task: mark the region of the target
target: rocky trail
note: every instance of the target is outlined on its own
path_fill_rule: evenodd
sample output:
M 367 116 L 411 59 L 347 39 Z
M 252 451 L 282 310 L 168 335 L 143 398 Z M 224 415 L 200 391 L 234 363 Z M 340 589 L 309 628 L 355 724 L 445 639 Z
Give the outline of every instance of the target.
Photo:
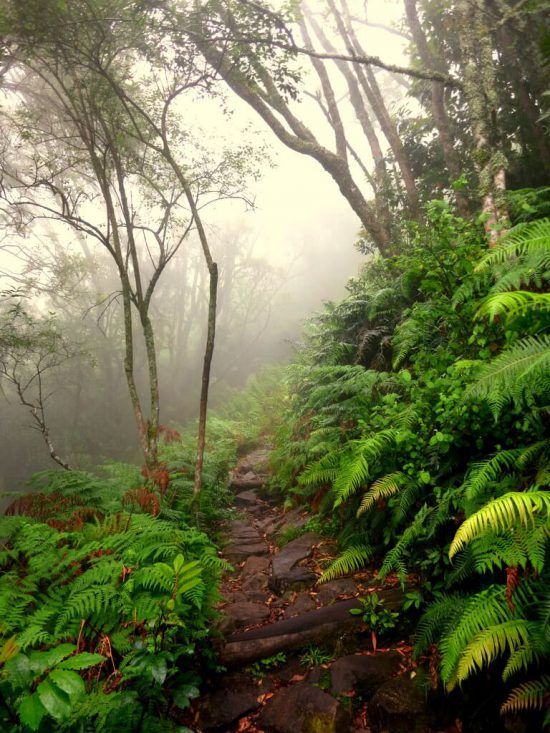
M 226 670 L 213 679 L 195 708 L 193 724 L 196 731 L 268 733 L 393 733 L 450 730 L 443 726 L 432 725 L 425 694 L 417 680 L 408 645 L 401 643 L 374 651 L 370 633 L 359 616 L 349 612 L 360 605 L 359 598 L 375 590 L 390 611 L 400 607 L 404 595 L 398 584 L 375 585 L 373 575 L 366 573 L 317 585 L 323 561 L 333 556 L 335 549 L 330 542 L 315 533 L 304 531 L 308 516 L 296 509 L 286 513 L 270 499 L 267 489 L 269 449 L 257 449 L 240 460 L 231 477 L 239 516 L 227 527 L 223 555 L 236 569 L 224 579 L 219 662 Z

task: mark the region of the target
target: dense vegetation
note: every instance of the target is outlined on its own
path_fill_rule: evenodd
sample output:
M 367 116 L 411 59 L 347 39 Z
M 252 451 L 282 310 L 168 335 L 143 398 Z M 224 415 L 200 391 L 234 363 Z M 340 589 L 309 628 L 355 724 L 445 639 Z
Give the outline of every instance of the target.
M 236 462 L 237 450 L 257 439 L 260 431 L 269 429 L 273 408 L 279 394 L 274 374 L 263 376 L 261 403 L 258 397 L 259 385 L 253 381 L 247 392 L 228 402 L 224 413 L 210 418 L 201 506 L 193 504 L 195 433 L 164 430 L 161 468 L 146 480 L 138 466 L 108 463 L 93 474 L 77 471 L 49 471 L 32 477 L 30 493 L 15 497 L 0 522 L 2 540 L 0 588 L 0 721 L 2 731 L 45 730 L 98 731 L 183 730 L 184 711 L 197 695 L 201 671 L 217 666 L 211 644 L 220 572 L 229 566 L 218 556 L 215 541 L 221 518 L 230 515 L 231 496 L 227 489 L 227 471 Z M 273 402 L 266 398 L 268 384 Z
M 325 581 L 375 563 L 380 581 L 393 573 L 413 588 L 407 614 L 420 617 L 415 634 L 415 653 L 430 655 L 448 692 L 491 665 L 502 675 L 502 712 L 543 708 L 550 679 L 542 673 L 549 653 L 549 579 L 546 559 L 550 508 L 549 480 L 548 401 L 550 385 L 550 297 L 546 292 L 549 274 L 550 219 L 538 218 L 538 206 L 522 206 L 535 192 L 515 193 L 519 222 L 495 248 L 487 251 L 480 228 L 454 216 L 447 205 L 437 201 L 428 208 L 429 228 L 413 230 L 400 255 L 370 264 L 349 286 L 349 295 L 341 303 L 331 303 L 309 323 L 307 340 L 289 374 L 291 401 L 279 434 L 275 463 L 279 484 L 293 499 L 317 506 L 328 522 L 337 508 L 341 554 L 324 572 Z M 536 193 L 544 211 L 548 190 Z
M 528 726 L 548 726 L 550 619 L 548 558 L 550 458 L 550 214 L 546 11 L 540 0 L 403 0 L 401 17 L 374 23 L 366 1 L 274 2 L 239 0 L 3 0 L 0 4 L 0 219 L 3 227 L 0 305 L 0 390 L 31 417 L 48 454 L 61 468 L 33 476 L 27 493 L 13 492 L 0 523 L 0 728 L 7 731 L 187 731 L 202 678 L 217 667 L 215 622 L 221 574 L 228 568 L 217 552 L 222 523 L 235 514 L 227 479 L 240 451 L 262 437 L 274 441 L 272 490 L 286 507 L 306 507 L 314 515 L 305 526 L 337 538 L 340 554 L 325 566 L 320 583 L 367 569 L 375 583 L 400 582 L 407 596 L 400 612 L 384 609 L 375 590 L 357 610 L 374 635 L 414 638 L 414 655 L 441 693 L 462 704 L 481 679 L 494 712 L 525 714 Z M 286 147 L 315 161 L 335 184 L 361 226 L 355 245 L 366 261 L 341 302 L 330 302 L 306 323 L 303 341 L 285 372 L 267 372 L 206 421 L 216 330 L 221 331 L 221 393 L 251 369 L 253 344 L 270 325 L 271 295 L 279 292 L 282 276 L 256 260 L 246 242 L 227 236 L 224 253 L 216 252 L 207 216 L 211 205 L 234 200 L 248 203 L 266 153 L 235 125 L 232 140 L 209 141 L 197 122 L 196 109 L 217 110 L 220 128 L 228 126 L 236 100 Z M 49 416 L 54 393 L 69 382 L 70 413 L 60 442 Z M 391 35 L 404 66 L 368 53 L 373 29 Z M 161 424 L 161 415 L 183 419 L 198 411 L 199 421 L 180 432 Z M 94 468 L 95 455 L 136 455 L 144 466 L 111 462 Z M 304 666 L 328 659 L 323 649 L 309 648 L 302 657 Z M 133 420 L 134 446 L 116 441 Z M 171 405 L 166 384 L 178 385 Z

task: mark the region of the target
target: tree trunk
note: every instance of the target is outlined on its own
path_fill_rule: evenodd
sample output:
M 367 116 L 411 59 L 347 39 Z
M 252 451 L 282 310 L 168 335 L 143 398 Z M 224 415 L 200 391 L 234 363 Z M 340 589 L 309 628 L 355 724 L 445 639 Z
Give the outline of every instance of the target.
M 273 97 L 268 91 L 260 92 L 259 88 L 240 73 L 227 57 L 223 49 L 219 49 L 204 35 L 200 27 L 193 32 L 193 40 L 206 60 L 226 82 L 229 87 L 261 117 L 283 144 L 295 151 L 317 160 L 336 182 L 341 192 L 359 218 L 365 230 L 382 253 L 387 252 L 391 244 L 390 235 L 378 218 L 375 207 L 367 201 L 353 179 L 346 161 L 320 144 L 306 126 L 295 119 L 282 99 Z M 290 131 L 274 112 L 277 111 L 289 123 Z
M 197 447 L 197 453 L 193 492 L 195 499 L 200 495 L 202 484 L 202 477 L 206 437 L 207 411 L 210 381 L 211 366 L 215 343 L 218 276 L 218 267 L 214 261 L 209 269 L 209 291 L 207 335 L 202 374 Z
M 370 66 L 363 67 L 355 63 L 354 70 L 360 85 L 363 89 L 371 107 L 389 144 L 398 166 L 405 189 L 408 206 L 411 216 L 416 219 L 419 215 L 419 206 L 418 193 L 411 165 L 395 124 L 387 109 L 377 81 Z M 349 53 L 364 56 L 364 52 L 353 29 L 346 0 L 341 0 L 342 11 L 340 15 L 333 0 L 328 0 L 328 4 L 333 14 L 339 33 L 347 45 Z
M 391 186 L 382 149 L 377 135 L 364 102 L 357 80 L 348 63 L 344 61 L 334 61 L 343 76 L 348 86 L 350 101 L 367 141 L 374 164 L 374 183 L 373 187 L 378 215 L 387 231 L 391 232 L 391 219 L 387 200 L 389 191 Z M 329 53 L 336 51 L 312 14 L 307 14 L 308 21 L 322 46 Z M 307 13 L 307 8 L 303 11 Z
M 484 225 L 490 247 L 494 247 L 505 232 L 508 225 L 508 212 L 505 198 L 507 161 L 499 141 L 499 135 L 497 119 L 498 101 L 495 82 L 495 73 L 493 57 L 493 46 L 489 29 L 484 24 L 483 0 L 459 0 L 456 7 L 456 18 L 462 56 L 464 83 L 464 90 L 470 116 L 475 147 L 475 160 L 479 176 L 479 188 Z
M 433 80 L 430 82 L 431 88 L 431 104 L 433 120 L 436 127 L 446 166 L 449 172 L 450 183 L 459 179 L 461 174 L 461 169 L 458 157 L 453 145 L 449 120 L 445 108 L 445 85 L 438 81 Z M 415 0 L 405 0 L 405 7 L 408 23 L 421 61 L 426 68 L 431 68 L 444 72 L 443 64 L 440 56 L 436 56 L 430 49 L 426 36 L 419 19 Z M 454 195 L 459 213 L 464 217 L 468 217 L 470 213 L 468 201 L 462 192 L 457 190 Z

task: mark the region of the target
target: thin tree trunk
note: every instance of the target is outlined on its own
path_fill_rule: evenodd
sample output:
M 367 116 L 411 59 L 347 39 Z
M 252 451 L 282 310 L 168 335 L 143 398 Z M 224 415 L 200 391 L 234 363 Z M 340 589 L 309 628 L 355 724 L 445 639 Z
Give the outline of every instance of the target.
M 506 187 L 506 171 L 507 161 L 499 141 L 497 118 L 498 100 L 495 83 L 495 75 L 491 37 L 489 31 L 483 23 L 483 11 L 482 0 L 460 0 L 457 4 L 457 21 L 464 71 L 464 89 L 470 116 L 475 147 L 475 159 L 479 176 L 479 187 L 484 225 L 488 240 L 489 248 L 495 246 L 506 230 L 509 221 L 505 197 Z
M 345 132 L 342 120 L 336 100 L 333 88 L 326 69 L 324 63 L 318 59 L 312 58 L 311 62 L 318 76 L 321 83 L 321 87 L 326 101 L 329 117 L 335 136 L 336 152 L 343 160 L 347 160 L 347 144 Z M 310 34 L 303 19 L 299 24 L 306 48 L 312 48 Z
M 374 164 L 374 192 L 376 204 L 380 219 L 389 233 L 391 229 L 391 219 L 387 199 L 387 195 L 390 189 L 390 184 L 383 152 L 377 135 L 364 102 L 357 80 L 348 63 L 343 61 L 335 61 L 337 67 L 343 76 L 348 86 L 350 101 L 367 141 Z M 322 47 L 329 53 L 335 51 L 327 36 L 317 22 L 313 15 L 307 13 L 305 8 L 308 20 Z
M 431 101 L 432 115 L 437 131 L 446 166 L 449 172 L 450 183 L 459 179 L 461 174 L 460 163 L 452 141 L 450 125 L 445 106 L 445 85 L 433 79 L 430 83 L 431 89 Z M 419 19 L 415 0 L 404 0 L 407 19 L 420 59 L 424 66 L 442 71 L 441 57 L 436 57 L 430 48 L 426 36 Z M 465 217 L 469 216 L 470 212 L 467 198 L 458 189 L 455 193 L 456 204 L 460 214 Z
M 185 194 L 198 234 L 209 275 L 208 326 L 202 373 L 196 460 L 193 493 L 195 503 L 197 503 L 202 487 L 202 473 L 203 469 L 206 434 L 207 412 L 212 358 L 214 353 L 216 325 L 218 278 L 218 265 L 213 259 L 209 243 L 192 190 L 180 166 L 172 155 L 165 132 L 163 136 L 164 147 L 163 155 L 172 168 Z
M 215 343 L 217 303 L 218 273 L 218 265 L 214 261 L 209 269 L 209 290 L 207 335 L 202 373 L 200 403 L 199 408 L 199 418 L 196 460 L 193 493 L 196 500 L 199 496 L 202 488 L 202 478 L 206 437 L 207 414 L 211 369 Z
M 49 454 L 53 461 L 66 470 L 72 470 L 70 465 L 60 457 L 54 445 L 46 422 L 44 406 L 41 387 L 39 392 L 38 405 L 31 403 L 25 398 L 24 389 L 19 381 L 13 379 L 21 404 L 29 408 L 31 414 L 37 426 L 48 449 Z
M 371 67 L 367 65 L 364 67 L 354 63 L 354 70 L 360 85 L 363 89 L 371 107 L 389 144 L 398 166 L 405 189 L 410 214 L 416 219 L 419 215 L 419 206 L 418 193 L 414 176 L 409 159 L 398 132 L 396 124 L 392 119 L 387 109 L 377 81 Z M 364 52 L 353 29 L 346 0 L 341 0 L 342 14 L 337 9 L 334 0 L 327 1 L 336 22 L 338 30 L 348 49 L 351 54 L 364 55 Z

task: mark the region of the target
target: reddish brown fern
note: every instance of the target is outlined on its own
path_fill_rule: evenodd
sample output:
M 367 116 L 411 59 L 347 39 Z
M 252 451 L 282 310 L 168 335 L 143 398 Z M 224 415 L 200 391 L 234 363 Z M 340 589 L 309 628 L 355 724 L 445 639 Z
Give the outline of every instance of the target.
M 124 495 L 122 499 L 122 503 L 124 506 L 133 505 L 140 508 L 144 512 L 151 514 L 153 516 L 158 516 L 160 509 L 160 502 L 157 494 L 144 487 L 133 489 L 129 489 Z

